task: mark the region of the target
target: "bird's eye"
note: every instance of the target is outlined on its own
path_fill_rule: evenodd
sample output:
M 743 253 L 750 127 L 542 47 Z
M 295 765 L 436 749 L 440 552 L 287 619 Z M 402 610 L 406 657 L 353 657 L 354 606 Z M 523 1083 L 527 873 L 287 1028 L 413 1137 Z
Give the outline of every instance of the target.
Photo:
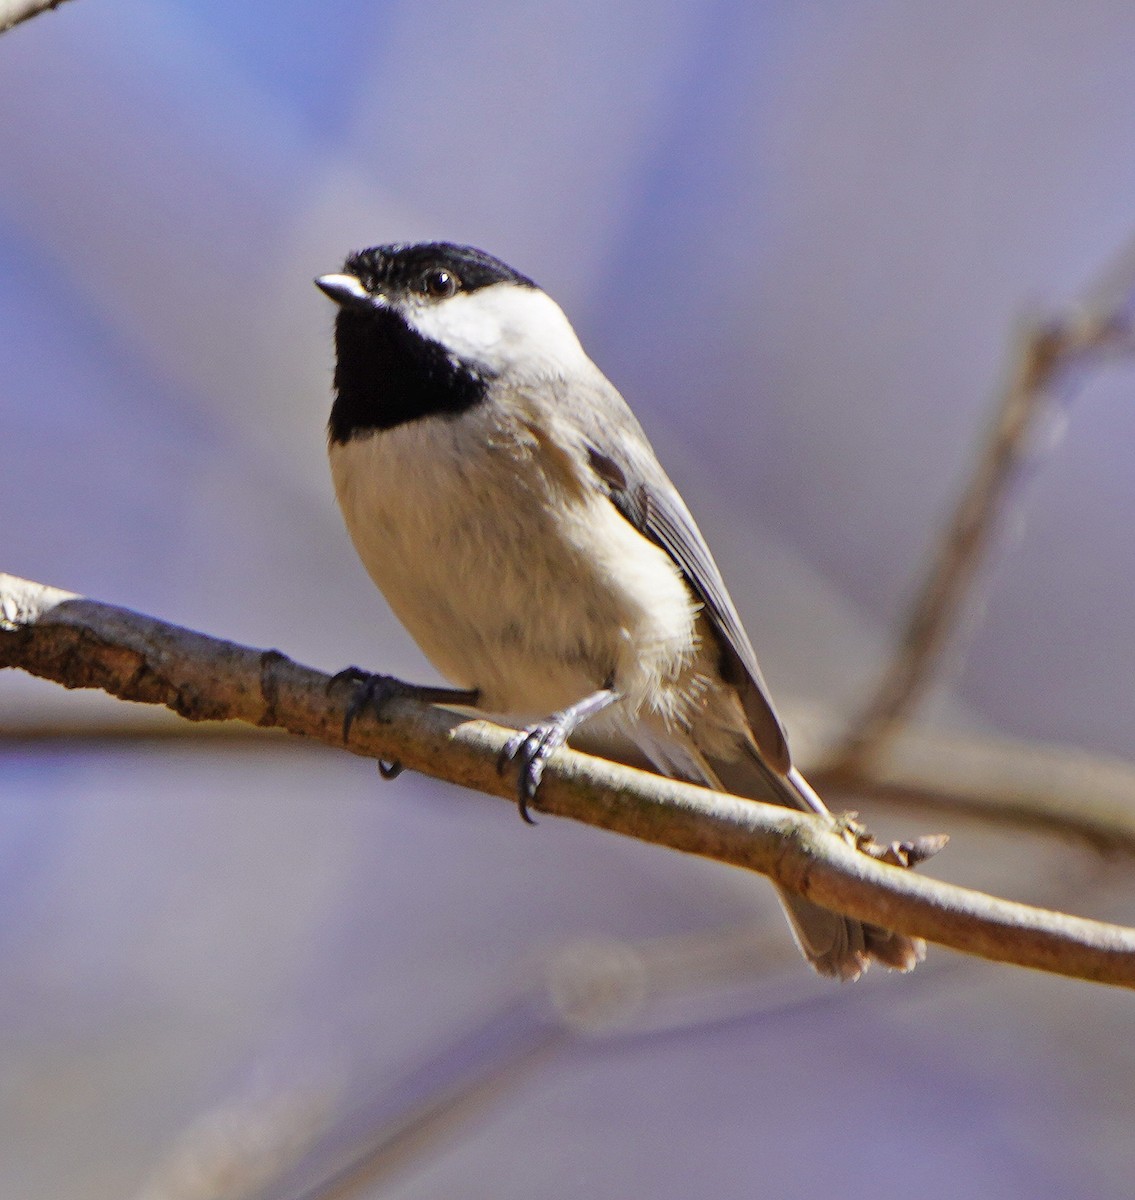
M 436 299 L 443 299 L 453 296 L 459 288 L 459 281 L 456 275 L 450 270 L 441 267 L 428 270 L 422 278 L 421 289 L 424 294 Z

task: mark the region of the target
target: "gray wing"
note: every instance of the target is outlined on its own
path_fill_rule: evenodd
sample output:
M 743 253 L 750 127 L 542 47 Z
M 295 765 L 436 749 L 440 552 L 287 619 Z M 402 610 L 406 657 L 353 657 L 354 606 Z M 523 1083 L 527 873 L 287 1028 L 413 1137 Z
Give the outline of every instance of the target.
M 659 546 L 672 558 L 698 599 L 721 648 L 722 677 L 737 689 L 759 750 L 769 766 L 784 774 L 792 766 L 785 734 L 771 702 L 752 647 L 710 551 L 680 495 L 657 462 L 646 438 L 619 396 L 622 437 L 611 437 L 612 430 L 585 442 L 592 471 L 616 508 L 637 531 Z

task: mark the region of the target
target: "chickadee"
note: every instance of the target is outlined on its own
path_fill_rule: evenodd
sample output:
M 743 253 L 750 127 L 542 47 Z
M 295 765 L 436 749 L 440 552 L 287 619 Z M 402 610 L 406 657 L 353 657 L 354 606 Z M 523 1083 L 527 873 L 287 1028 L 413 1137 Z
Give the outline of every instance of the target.
M 563 311 L 532 280 L 478 249 L 445 243 L 383 245 L 348 256 L 341 271 L 314 281 L 336 303 L 334 399 L 329 422 L 329 457 L 337 498 L 356 551 L 390 606 L 437 669 L 461 691 L 437 697 L 517 719 L 543 718 L 515 735 L 508 752 L 519 761 L 521 814 L 534 796 L 546 758 L 582 723 L 598 715 L 627 732 L 662 773 L 692 782 L 821 814 L 828 810 L 795 767 L 747 635 L 703 537 L 623 398 L 585 353 Z M 784 891 L 780 895 L 800 949 L 819 973 L 856 979 L 872 958 L 906 971 L 924 957 L 924 943 L 837 914 Z

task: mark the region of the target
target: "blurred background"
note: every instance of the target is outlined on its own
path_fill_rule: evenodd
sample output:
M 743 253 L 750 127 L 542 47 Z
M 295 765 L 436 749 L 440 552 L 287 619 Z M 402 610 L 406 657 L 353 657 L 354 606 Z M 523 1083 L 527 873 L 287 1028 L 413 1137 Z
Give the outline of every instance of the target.
M 1125 0 L 960 2 L 865 0 L 580 4 L 75 0 L 0 39 L 0 568 L 335 670 L 352 662 L 419 680 L 435 678 L 363 574 L 335 511 L 323 450 L 331 371 L 331 307 L 309 281 L 374 242 L 436 238 L 482 245 L 542 283 L 641 418 L 714 549 L 789 722 L 803 704 L 837 724 L 869 690 L 988 419 L 1016 332 L 1027 318 L 1068 309 L 1135 231 L 1135 12 Z M 461 1093 L 461 1108 L 402 1137 L 397 1163 L 350 1194 L 393 1196 L 901 1197 L 1026 1199 L 1130 1196 L 1135 1081 L 1129 995 L 935 953 L 924 972 L 841 988 L 811 978 L 795 958 L 769 889 L 735 872 L 548 819 L 529 830 L 501 803 L 411 776 L 383 785 L 367 761 L 277 741 L 131 739 L 154 715 L 10 674 L 0 686 L 0 1192 L 21 1198 L 301 1195 L 303 1162 L 285 1192 L 272 1173 L 326 1138 L 326 1162 Z M 1135 758 L 1134 369 L 1117 365 L 1082 381 L 1059 443 L 1034 468 L 926 719 L 937 726 L 1066 744 L 1106 756 Z M 1076 849 L 947 822 L 956 839 L 932 870 L 1014 897 L 1135 922 L 1135 893 Z M 562 975 L 640 943 L 741 927 L 768 946 L 733 977 L 660 1013 L 619 992 L 610 1011 L 563 1000 Z

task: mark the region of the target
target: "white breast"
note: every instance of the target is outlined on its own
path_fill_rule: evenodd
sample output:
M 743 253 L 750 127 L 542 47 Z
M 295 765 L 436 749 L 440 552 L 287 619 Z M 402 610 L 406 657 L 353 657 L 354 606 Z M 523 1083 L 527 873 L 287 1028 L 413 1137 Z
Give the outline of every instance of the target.
M 664 704 L 661 696 L 690 665 L 695 606 L 680 573 L 664 552 L 637 533 L 585 476 L 570 447 L 537 438 L 520 410 L 502 425 L 500 410 L 483 405 L 457 419 L 427 418 L 331 446 L 330 459 L 337 496 L 356 550 L 393 610 L 439 671 L 458 687 L 480 689 L 484 709 L 517 716 L 545 716 L 606 685 L 612 675 L 631 712 Z

